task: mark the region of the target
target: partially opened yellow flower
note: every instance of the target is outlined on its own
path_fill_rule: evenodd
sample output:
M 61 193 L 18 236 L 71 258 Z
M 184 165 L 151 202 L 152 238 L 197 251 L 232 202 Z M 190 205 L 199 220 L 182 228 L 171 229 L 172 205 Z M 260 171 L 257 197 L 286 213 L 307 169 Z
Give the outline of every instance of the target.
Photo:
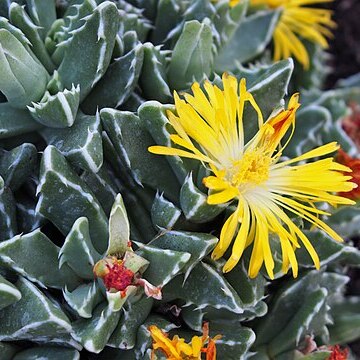
M 167 360 L 201 360 L 201 355 L 206 353 L 206 360 L 216 360 L 216 347 L 215 342 L 222 337 L 218 335 L 213 338 L 209 338 L 209 328 L 208 323 L 204 323 L 203 328 L 203 337 L 194 336 L 189 344 L 185 342 L 185 340 L 176 335 L 171 339 L 169 339 L 168 334 L 164 332 L 155 325 L 151 325 L 149 328 L 150 334 L 153 340 L 153 355 L 156 350 L 159 350 L 166 355 Z
M 204 83 L 205 94 L 198 83 L 192 85 L 193 95 L 185 94 L 183 101 L 175 91 L 175 104 L 177 115 L 170 111 L 166 114 L 176 133 L 169 137 L 177 147 L 151 146 L 148 151 L 158 154 L 179 156 L 199 160 L 212 171 L 212 175 L 204 178 L 203 182 L 209 190 L 208 204 L 221 204 L 236 200 L 237 208 L 226 221 L 222 228 L 219 241 L 212 255 L 214 259 L 219 259 L 232 244 L 232 252 L 222 271 L 227 272 L 233 269 L 240 259 L 246 247 L 253 244 L 249 268 L 249 277 L 255 277 L 264 263 L 269 276 L 273 278 L 274 263 L 269 240 L 269 234 L 276 234 L 281 244 L 284 273 L 291 264 L 294 277 L 298 275 L 298 266 L 294 250 L 302 245 L 306 247 L 316 267 L 320 266 L 319 258 L 311 243 L 302 231 L 289 217 L 289 213 L 298 216 L 321 229 L 336 240 L 341 241 L 341 237 L 320 219 L 318 215 L 330 215 L 314 206 L 318 202 L 327 202 L 332 205 L 341 204 L 354 204 L 352 200 L 333 194 L 352 190 L 357 185 L 348 181 L 352 177 L 343 174 L 352 170 L 334 161 L 332 156 L 309 163 L 295 164 L 305 160 L 325 156 L 337 150 L 339 146 L 334 142 L 319 147 L 293 159 L 280 162 L 283 149 L 291 138 L 292 131 L 283 147 L 280 143 L 286 133 L 295 126 L 295 113 L 299 106 L 297 93 L 292 96 L 286 109 L 271 117 L 264 123 L 262 113 L 254 98 L 246 89 L 245 79 L 241 80 L 239 86 L 236 77 L 223 74 L 223 91 L 209 82 Z M 255 136 L 246 143 L 244 139 L 243 118 L 245 104 L 252 106 L 257 113 L 259 129 Z
M 251 5 L 265 5 L 273 9 L 282 8 L 282 13 L 273 35 L 274 45 L 274 61 L 276 61 L 293 56 L 302 64 L 306 70 L 309 66 L 309 57 L 305 47 L 299 38 L 299 36 L 311 42 L 319 44 L 323 48 L 328 48 L 328 43 L 327 38 L 333 36 L 329 28 L 333 28 L 337 25 L 331 19 L 331 10 L 309 7 L 312 5 L 331 2 L 334 0 L 250 0 Z

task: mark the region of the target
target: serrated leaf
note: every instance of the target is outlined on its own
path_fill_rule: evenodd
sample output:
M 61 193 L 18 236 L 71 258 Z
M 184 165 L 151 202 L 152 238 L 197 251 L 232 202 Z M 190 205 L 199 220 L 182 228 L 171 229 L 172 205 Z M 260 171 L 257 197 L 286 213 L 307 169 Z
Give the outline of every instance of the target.
M 58 72 L 62 82 L 66 88 L 71 88 L 72 84 L 80 84 L 80 99 L 82 101 L 104 74 L 109 65 L 119 25 L 118 11 L 115 5 L 109 1 L 105 1 L 98 6 L 86 20 L 85 24 L 81 27 L 75 30 L 70 42 L 67 46 L 64 57 L 59 67 Z
M 97 108 L 111 107 L 116 108 L 125 102 L 135 88 L 142 68 L 144 54 L 143 47 L 140 43 L 135 48 L 125 55 L 114 60 L 110 65 L 105 74 L 93 89 L 87 97 L 82 106 L 86 111 L 94 113 Z
M 10 187 L 12 191 L 16 191 L 27 179 L 32 173 L 34 171 L 37 164 L 37 149 L 33 144 L 25 143 L 9 151 L 2 153 L 0 159 L 0 174 L 3 178 L 6 186 Z
M 0 90 L 6 97 L 10 105 L 16 108 L 23 108 L 28 105 L 33 101 L 38 101 L 43 95 L 45 91 L 48 78 L 48 74 L 45 68 L 37 61 L 34 58 L 19 40 L 11 33 L 8 30 L 0 29 L 0 63 L 2 70 L 0 74 Z
M 318 230 L 305 230 L 303 231 L 313 245 L 316 251 L 319 256 L 321 266 L 324 266 L 333 262 L 340 261 L 345 261 L 349 265 L 355 265 L 355 266 L 360 264 L 360 251 L 354 247 L 338 242 L 334 240 L 328 235 Z M 309 267 L 313 267 L 313 262 L 311 261 L 307 251 L 304 251 L 304 249 L 299 249 L 296 253 L 298 260 L 299 264 Z
M 24 350 L 17 353 L 13 359 L 14 360 L 32 360 L 41 359 L 45 360 L 49 359 L 54 360 L 80 360 L 80 353 L 75 349 L 71 349 L 63 347 L 50 346 L 48 347 L 44 346 L 42 347 L 35 347 Z
M 103 162 L 103 152 L 101 136 L 101 127 L 99 115 L 93 116 L 83 114 L 79 112 L 76 117 L 76 123 L 70 128 L 54 130 L 46 127 L 41 133 L 47 141 L 49 145 L 53 145 L 72 163 L 87 171 L 98 172 Z
M 138 329 L 136 346 L 135 350 L 139 358 L 143 358 L 145 354 L 147 349 L 150 348 L 152 342 L 149 330 L 148 329 L 150 325 L 155 325 L 159 328 L 163 330 L 164 332 L 168 332 L 173 329 L 177 327 L 177 326 L 170 322 L 166 319 L 156 314 L 152 313 L 146 320 Z
M 233 6 L 229 6 L 229 3 L 226 1 L 221 1 L 214 4 L 216 11 L 217 15 L 213 20 L 215 28 L 219 34 L 219 45 L 223 45 L 232 40 L 231 38 L 236 30 L 242 22 L 248 8 L 249 2 L 248 0 L 244 0 Z
M 110 307 L 105 304 L 107 303 L 102 303 L 96 307 L 95 311 L 90 319 L 82 319 L 78 320 L 73 323 L 73 330 L 72 337 L 83 345 L 85 349 L 93 353 L 100 353 L 106 345 L 110 337 L 117 325 L 121 314 L 121 312 L 113 312 Z
M 109 221 L 109 240 L 108 247 L 105 254 L 116 254 L 123 255 L 129 247 L 130 235 L 130 226 L 126 210 L 121 194 L 118 194 L 111 210 Z
M 11 23 L 21 30 L 30 42 L 31 44 L 31 50 L 44 66 L 49 73 L 52 73 L 55 67 L 46 49 L 45 45 L 41 36 L 41 32 L 44 38 L 43 28 L 42 28 L 37 25 L 36 26 L 28 15 L 23 7 L 18 4 L 13 2 L 10 6 L 9 12 L 9 16 Z M 53 20 L 55 21 L 56 17 L 54 4 L 55 3 L 51 0 L 47 2 L 48 3 L 53 3 L 48 10 L 54 10 L 54 16 Z M 47 13 L 47 18 L 48 20 L 52 13 Z M 51 24 L 48 24 L 48 30 Z M 34 3 L 34 0 L 30 1 Z M 47 1 L 41 1 L 44 3 Z
M 65 128 L 73 125 L 78 110 L 80 98 L 80 88 L 78 85 L 75 89 L 74 83 L 70 90 L 66 89 L 53 95 L 48 92 L 47 91 L 40 102 L 31 104 L 33 106 L 27 106 L 33 118 L 40 123 L 48 127 L 57 128 Z
M 150 99 L 157 100 L 163 103 L 168 103 L 171 99 L 171 92 L 167 83 L 166 66 L 166 59 L 165 52 L 156 47 L 151 43 L 148 42 L 143 45 L 144 55 L 142 71 L 139 79 L 139 83 L 141 87 L 143 96 L 147 99 L 152 100 Z M 156 87 L 156 93 L 152 90 Z
M 45 235 L 38 229 L 28 234 L 22 235 L 18 235 L 13 238 L 0 243 L 0 261 L 2 265 L 26 277 L 31 281 L 36 283 L 43 287 L 48 287 L 61 288 L 66 284 L 71 287 L 78 283 L 79 279 L 70 269 L 65 266 L 61 271 L 58 268 L 58 260 L 59 248 Z
M 148 146 L 153 145 L 153 141 L 142 119 L 131 113 L 123 111 L 118 111 L 111 109 L 103 109 L 100 113 L 103 125 L 112 142 L 128 171 L 132 172 L 132 176 L 138 183 L 149 185 L 155 190 L 163 191 L 170 200 L 175 199 L 179 191 L 179 184 L 167 163 L 165 158 L 152 154 L 148 150 Z
M 188 304 L 194 304 L 200 309 L 209 306 L 217 309 L 221 308 L 237 314 L 241 314 L 244 311 L 242 302 L 236 292 L 219 272 L 209 265 L 202 262 L 200 262 L 191 272 L 187 279 L 184 281 L 184 276 L 178 276 L 171 281 L 167 286 L 163 288 L 163 295 L 164 299 L 182 299 Z M 202 286 L 199 284 L 206 284 L 206 286 Z
M 51 26 L 56 19 L 56 13 L 55 0 L 26 0 L 28 10 L 32 19 L 36 25 L 42 28 L 42 38 L 45 38 L 46 33 L 48 32 Z
M 326 223 L 333 229 L 341 236 L 345 239 L 348 239 L 360 235 L 360 231 L 358 226 L 360 218 L 360 206 L 342 206 L 335 210 L 332 214 L 327 220 Z
M 113 347 L 126 350 L 131 349 L 135 346 L 136 341 L 136 337 L 139 326 L 145 321 L 149 314 L 153 304 L 153 299 L 144 297 L 138 301 L 134 303 L 128 302 L 123 308 L 123 315 L 113 333 L 111 336 L 107 345 Z
M 171 144 L 168 131 L 167 126 L 169 122 L 166 116 L 166 111 L 174 109 L 173 107 L 168 105 L 163 105 L 156 101 L 148 101 L 139 107 L 138 112 L 139 117 L 141 121 L 146 127 L 149 133 L 150 133 L 156 144 L 170 147 Z M 181 184 L 183 183 L 186 177 L 191 170 L 191 167 L 187 168 L 186 165 L 186 160 L 179 157 L 171 156 L 165 158 L 169 163 L 173 171 Z
M 255 317 L 265 315 L 264 310 L 266 313 L 267 307 L 263 300 L 265 296 L 266 279 L 260 274 L 254 279 L 249 278 L 245 265 L 246 264 L 242 263 L 237 265 L 231 272 L 224 274 L 224 277 L 235 290 L 239 296 L 243 303 L 245 310 L 244 316 L 247 318 Z
M 92 282 L 78 286 L 76 289 L 70 292 L 65 288 L 64 293 L 63 291 L 64 298 L 69 306 L 81 317 L 86 318 L 91 318 L 93 310 L 104 298 L 101 290 L 96 280 Z
M 84 171 L 81 177 L 92 190 L 102 207 L 107 217 L 110 215 L 111 208 L 117 194 L 119 190 L 117 186 L 115 185 L 114 180 L 116 177 L 111 171 L 108 164 L 103 164 L 97 173 L 92 172 Z
M 245 359 L 249 352 L 250 348 L 253 344 L 255 340 L 255 334 L 253 330 L 249 328 L 241 326 L 237 323 L 210 322 L 209 327 L 210 333 L 210 337 L 214 337 L 218 334 L 222 335 L 221 339 L 216 341 L 216 347 L 217 353 L 222 354 L 226 354 L 226 360 L 240 360 Z
M 297 310 L 295 314 L 293 314 L 291 319 L 281 332 L 276 334 L 276 337 L 272 340 L 268 346 L 269 352 L 275 356 L 287 350 L 293 349 L 308 329 L 310 333 L 309 326 L 315 315 L 325 303 L 328 293 L 325 288 L 321 288 L 312 292 L 311 296 L 305 297 L 303 303 Z
M 31 116 L 28 111 L 23 110 L 14 108 L 8 103 L 0 103 L 0 139 L 4 139 L 12 137 L 17 135 L 24 134 L 28 133 L 32 131 L 38 130 L 43 127 L 42 125 L 33 120 Z
M 334 303 L 331 307 L 330 313 L 333 319 L 333 324 L 329 326 L 330 338 L 332 344 L 347 344 L 358 339 L 360 336 L 360 316 L 359 312 L 360 304 L 360 297 L 356 296 L 351 296 L 339 300 Z
M 242 68 L 236 73 L 238 79 L 243 78 L 244 77 L 247 81 L 247 90 L 253 95 L 255 100 L 262 112 L 265 121 L 270 116 L 274 109 L 278 108 L 287 92 L 287 90 L 291 75 L 294 67 L 292 58 L 280 61 L 269 66 L 264 66 L 252 71 L 248 71 Z M 250 105 L 246 104 L 244 112 L 244 123 L 245 141 L 250 140 L 258 130 L 258 126 L 257 115 Z
M 0 310 L 20 300 L 22 296 L 20 292 L 13 284 L 8 281 L 2 276 L 0 274 Z
M 182 319 L 192 330 L 200 332 L 202 331 L 203 321 L 205 313 L 202 309 L 198 309 L 195 305 L 191 305 L 189 306 L 183 307 L 181 310 L 181 317 Z
M 18 231 L 17 227 L 16 216 L 16 205 L 15 200 L 11 191 L 8 187 L 6 187 L 3 179 L 0 175 L 0 241 L 8 239 L 14 236 Z
M 237 64 L 245 63 L 253 59 L 258 55 L 263 52 L 270 41 L 275 27 L 279 18 L 280 12 L 278 11 L 260 11 L 244 19 L 228 41 L 226 43 L 219 51 L 215 61 L 215 67 L 217 72 L 221 73 L 225 71 L 231 71 L 235 70 Z
M 136 254 L 146 259 L 150 263 L 144 274 L 144 278 L 154 285 L 157 286 L 163 286 L 176 276 L 184 267 L 189 260 L 191 256 L 188 252 L 180 251 L 176 251 L 167 249 L 165 250 L 150 246 L 139 243 L 135 244 L 140 247 L 136 252 Z
M 165 229 L 171 229 L 175 224 L 179 218 L 181 214 L 181 210 L 177 207 L 171 202 L 164 198 L 163 194 L 159 195 L 159 193 L 157 193 L 154 200 L 151 210 L 151 218 L 154 225 L 161 227 Z
M 213 219 L 218 215 L 225 209 L 226 205 L 222 204 L 218 205 L 209 205 L 207 202 L 207 195 L 200 191 L 195 185 L 192 178 L 191 172 L 186 178 L 181 188 L 180 195 L 180 204 L 186 218 L 191 221 L 197 223 L 202 223 L 207 222 Z
M 59 264 L 60 272 L 63 265 L 66 264 L 71 267 L 74 272 L 81 278 L 90 280 L 94 278 L 93 269 L 96 262 L 100 260 L 101 256 L 94 248 L 91 241 L 89 230 L 89 223 L 87 217 L 81 217 L 75 221 L 68 235 L 66 236 L 65 241 L 59 252 Z
M 277 354 L 294 349 L 295 342 L 299 341 L 305 330 L 311 333 L 311 327 L 320 325 L 315 323 L 316 316 L 320 315 L 323 317 L 327 305 L 326 300 L 328 292 L 326 288 L 326 278 L 322 278 L 322 273 L 318 271 L 309 271 L 296 279 L 288 280 L 277 292 L 271 303 L 269 303 L 269 312 L 257 325 L 254 330 L 257 334 L 256 345 L 256 349 L 260 349 L 260 345 L 266 345 L 271 344 L 272 350 Z M 279 335 L 281 335 L 282 344 L 280 344 Z
M 162 249 L 168 249 L 181 252 L 186 252 L 190 253 L 191 257 L 186 263 L 182 270 L 185 274 L 186 279 L 194 267 L 207 255 L 212 251 L 218 241 L 218 239 L 214 236 L 209 234 L 181 231 L 173 231 L 165 231 L 150 242 L 150 245 Z
M 2 325 L 0 329 L 0 340 L 10 341 L 15 340 L 25 340 L 44 342 L 51 342 L 65 337 L 71 332 L 72 328 L 69 320 L 62 310 L 56 306 L 47 298 L 29 281 L 21 277 L 15 285 L 22 294 L 22 298 L 17 302 L 0 311 L 0 320 Z
M 211 28 L 208 21 L 201 22 L 194 20 L 185 23 L 182 33 L 175 46 L 172 54 L 168 70 L 168 78 L 171 89 L 180 90 L 189 88 L 194 81 L 194 80 L 199 81 L 203 80 L 205 76 L 209 75 L 212 68 L 213 56 L 212 51 L 213 41 Z
M 65 235 L 67 235 L 73 224 L 79 217 L 84 216 L 88 218 L 90 226 L 90 233 L 95 249 L 101 253 L 105 251 L 107 246 L 108 232 L 108 221 L 100 205 L 88 187 L 79 177 L 56 148 L 52 146 L 48 146 L 44 151 L 40 169 L 40 182 L 37 191 L 40 194 L 36 209 L 40 213 L 51 221 Z

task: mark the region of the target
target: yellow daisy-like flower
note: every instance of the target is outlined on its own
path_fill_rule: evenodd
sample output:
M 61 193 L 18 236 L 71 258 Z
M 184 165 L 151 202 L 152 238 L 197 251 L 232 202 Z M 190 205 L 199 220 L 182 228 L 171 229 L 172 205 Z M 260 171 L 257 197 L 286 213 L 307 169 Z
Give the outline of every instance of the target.
M 152 357 L 154 357 L 154 352 L 157 350 L 161 350 L 166 356 L 168 360 L 201 360 L 201 354 L 206 354 L 206 360 L 216 360 L 216 347 L 215 342 L 222 337 L 218 335 L 213 338 L 209 338 L 209 330 L 208 323 L 204 323 L 203 328 L 203 337 L 194 336 L 190 344 L 187 344 L 184 339 L 179 337 L 176 335 L 171 339 L 169 339 L 168 334 L 164 332 L 155 325 L 149 327 L 150 334 L 153 340 L 153 350 Z
M 294 129 L 296 111 L 300 105 L 298 101 L 298 93 L 292 96 L 286 109 L 271 117 L 264 123 L 262 113 L 254 98 L 246 89 L 245 79 L 240 80 L 240 85 L 235 77 L 223 74 L 223 90 L 205 81 L 205 94 L 198 83 L 194 83 L 192 87 L 193 95 L 185 94 L 185 100 L 180 99 L 178 93 L 174 93 L 177 116 L 168 110 L 167 117 L 177 134 L 170 135 L 170 140 L 179 147 L 153 146 L 149 148 L 152 153 L 177 156 L 196 159 L 209 166 L 213 174 L 203 179 L 204 184 L 209 189 L 208 204 L 221 204 L 236 200 L 237 208 L 227 220 L 222 228 L 219 241 L 211 256 L 215 259 L 220 259 L 233 241 L 232 252 L 222 271 L 227 272 L 233 269 L 240 259 L 246 247 L 253 244 L 249 268 L 249 276 L 255 278 L 264 262 L 270 278 L 274 278 L 274 263 L 268 236 L 272 233 L 278 236 L 282 251 L 283 271 L 287 272 L 290 264 L 295 278 L 298 273 L 298 266 L 294 251 L 303 243 L 317 268 L 321 267 L 318 256 L 309 240 L 301 230 L 290 218 L 287 212 L 297 215 L 325 232 L 339 242 L 343 239 L 320 219 L 318 215 L 331 215 L 315 207 L 316 202 L 326 202 L 332 205 L 341 204 L 354 204 L 352 200 L 332 194 L 349 191 L 357 186 L 348 180 L 352 178 L 343 173 L 352 172 L 349 168 L 336 162 L 330 157 L 304 164 L 295 164 L 301 161 L 324 156 L 334 152 L 340 147 L 334 142 L 321 146 L 293 159 L 280 162 L 282 151 L 291 138 L 292 132 L 282 148 L 280 142 L 289 129 Z M 246 144 L 244 138 L 243 120 L 244 106 L 250 104 L 257 113 L 259 130 L 256 135 Z
M 327 38 L 333 36 L 329 28 L 333 28 L 337 25 L 331 19 L 331 10 L 309 7 L 309 5 L 332 2 L 334 0 L 250 0 L 251 5 L 265 5 L 273 9 L 282 7 L 283 11 L 273 34 L 274 46 L 274 61 L 276 61 L 293 56 L 302 64 L 306 70 L 309 66 L 309 57 L 305 47 L 299 38 L 299 36 L 305 39 L 318 44 L 323 48 L 328 48 L 328 43 Z

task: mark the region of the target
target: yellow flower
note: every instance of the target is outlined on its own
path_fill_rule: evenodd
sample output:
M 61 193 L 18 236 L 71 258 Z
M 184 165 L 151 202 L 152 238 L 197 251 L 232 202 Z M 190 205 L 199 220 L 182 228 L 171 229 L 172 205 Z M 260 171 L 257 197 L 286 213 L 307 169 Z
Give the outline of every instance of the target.
M 309 66 L 309 57 L 306 49 L 299 38 L 299 36 L 311 42 L 318 43 L 323 49 L 328 47 L 327 38 L 333 36 L 329 28 L 333 28 L 337 25 L 331 19 L 331 10 L 315 8 L 306 6 L 323 3 L 331 2 L 334 0 L 250 0 L 251 5 L 266 5 L 273 9 L 281 7 L 283 10 L 273 35 L 274 45 L 274 61 L 276 61 L 293 56 L 302 64 L 306 70 Z
M 311 256 L 316 268 L 320 267 L 318 255 L 309 240 L 296 224 L 290 219 L 288 212 L 298 216 L 322 230 L 338 241 L 343 240 L 329 226 L 319 219 L 318 215 L 331 215 L 315 207 L 316 202 L 326 202 L 332 205 L 341 204 L 354 204 L 351 200 L 332 194 L 352 190 L 356 185 L 348 181 L 351 177 L 343 174 L 351 171 L 348 167 L 339 164 L 329 157 L 309 163 L 294 164 L 301 161 L 324 156 L 338 150 L 338 145 L 334 142 L 319 147 L 293 159 L 280 162 L 281 154 L 291 137 L 295 124 L 295 113 L 299 106 L 297 93 L 291 97 L 287 108 L 270 117 L 264 124 L 262 113 L 254 98 L 246 89 L 245 79 L 241 80 L 239 86 L 236 77 L 224 74 L 222 78 L 224 91 L 206 81 L 204 85 L 207 97 L 197 82 L 192 85 L 193 96 L 185 93 L 183 101 L 175 91 L 175 104 L 177 115 L 168 111 L 168 118 L 176 133 L 169 136 L 178 147 L 153 146 L 148 149 L 155 154 L 172 155 L 196 159 L 209 166 L 213 174 L 203 179 L 204 184 L 209 189 L 208 204 L 221 204 L 236 200 L 237 208 L 229 217 L 222 228 L 219 241 L 211 256 L 215 259 L 220 259 L 233 241 L 232 252 L 222 271 L 227 272 L 233 269 L 240 259 L 246 247 L 253 244 L 249 268 L 249 277 L 256 277 L 263 263 L 271 279 L 273 276 L 274 262 L 270 246 L 269 235 L 274 233 L 278 236 L 282 251 L 283 271 L 287 272 L 290 264 L 295 278 L 298 273 L 298 266 L 294 251 L 303 244 Z M 245 105 L 251 105 L 257 114 L 259 129 L 255 136 L 246 144 L 243 127 L 243 115 Z M 293 129 L 283 147 L 280 142 L 289 129 Z
M 149 328 L 150 334 L 153 340 L 153 351 L 152 358 L 154 357 L 154 353 L 156 350 L 160 350 L 167 356 L 167 360 L 200 360 L 202 352 L 206 354 L 206 360 L 216 360 L 216 350 L 215 341 L 221 338 L 220 334 L 213 338 L 209 338 L 209 332 L 208 323 L 204 323 L 203 328 L 203 337 L 194 336 L 190 344 L 187 344 L 183 338 L 179 338 L 176 334 L 170 341 L 167 334 L 153 324 Z M 207 346 L 205 347 L 206 342 Z

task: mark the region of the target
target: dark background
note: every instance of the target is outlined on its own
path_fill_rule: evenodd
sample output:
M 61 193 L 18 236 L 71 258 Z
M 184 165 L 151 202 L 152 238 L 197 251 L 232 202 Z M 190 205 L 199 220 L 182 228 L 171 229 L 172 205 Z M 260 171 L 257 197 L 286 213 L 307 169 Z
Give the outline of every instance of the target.
M 327 78 L 326 87 L 329 88 L 333 87 L 338 79 L 345 78 L 353 74 L 360 72 L 360 0 L 336 0 L 328 6 L 328 7 L 334 10 L 333 18 L 338 25 L 334 32 L 334 37 L 331 41 L 329 50 L 332 56 L 329 61 L 332 71 Z
M 330 89 L 336 84 L 337 80 L 348 77 L 352 75 L 360 72 L 360 0 L 336 0 L 328 6 L 334 11 L 333 18 L 338 25 L 334 32 L 334 37 L 330 42 L 330 47 L 329 51 L 331 55 L 329 60 L 329 64 L 332 70 L 329 74 L 326 81 L 326 88 Z M 353 295 L 360 296 L 360 269 L 352 269 L 348 272 L 351 279 L 347 289 L 347 295 Z M 360 358 L 360 340 L 350 345 L 355 354 Z M 360 238 L 354 239 L 354 244 L 360 248 Z

